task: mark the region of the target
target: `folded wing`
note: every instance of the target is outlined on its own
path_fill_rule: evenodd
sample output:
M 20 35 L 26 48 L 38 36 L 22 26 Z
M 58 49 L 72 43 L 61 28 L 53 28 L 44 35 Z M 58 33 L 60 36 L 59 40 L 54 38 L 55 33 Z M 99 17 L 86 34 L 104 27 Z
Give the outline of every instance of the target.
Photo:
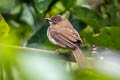
M 77 31 L 72 28 L 72 29 L 68 27 L 66 27 L 59 29 L 55 29 L 55 28 L 52 30 L 50 30 L 50 34 L 51 36 L 60 46 L 65 48 L 68 47 L 72 49 L 74 49 L 74 48 L 79 46 L 79 48 L 82 44 L 82 43 L 81 39 Z

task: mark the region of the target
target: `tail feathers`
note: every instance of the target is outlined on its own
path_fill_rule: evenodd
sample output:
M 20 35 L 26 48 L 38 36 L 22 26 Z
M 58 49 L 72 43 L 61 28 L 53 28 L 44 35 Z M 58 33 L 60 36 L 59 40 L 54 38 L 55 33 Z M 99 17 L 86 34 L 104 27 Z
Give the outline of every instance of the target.
M 77 63 L 80 67 L 80 68 L 84 68 L 88 65 L 86 65 L 86 61 L 85 57 L 80 48 L 75 48 L 75 50 L 73 50 L 73 54 L 75 58 Z

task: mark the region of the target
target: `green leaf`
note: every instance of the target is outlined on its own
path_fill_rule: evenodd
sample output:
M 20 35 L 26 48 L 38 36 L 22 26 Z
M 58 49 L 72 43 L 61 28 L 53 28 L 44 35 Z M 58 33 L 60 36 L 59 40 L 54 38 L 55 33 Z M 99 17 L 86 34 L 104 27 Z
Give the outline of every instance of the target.
M 101 46 L 109 48 L 111 48 L 115 49 L 120 50 L 120 36 L 119 38 L 120 34 L 120 27 L 119 26 L 117 27 L 113 26 L 115 27 L 107 27 L 100 29 L 100 33 L 98 34 L 94 34 L 93 31 L 91 31 L 83 30 L 81 33 L 82 38 L 83 36 L 84 41 L 85 41 L 90 44 L 93 45 L 93 44 L 97 46 Z
M 51 16 L 59 14 L 64 12 L 65 10 L 65 8 L 61 1 L 57 1 L 51 8 L 48 12 L 47 11 L 46 17 L 51 17 Z
M 63 4 L 67 9 L 71 8 L 71 6 L 73 6 L 75 4 L 76 0 L 61 0 Z
M 81 21 L 77 19 L 75 19 L 77 18 L 73 16 L 71 14 L 69 19 L 74 28 L 79 32 L 86 27 L 86 24 Z
M 15 6 L 15 1 L 17 0 L 0 0 L 0 10 L 4 10 L 3 11 L 5 10 L 3 9 L 10 10 Z
M 0 14 L 0 38 L 8 36 L 9 28 L 8 24 L 6 22 L 2 16 Z
M 120 22 L 120 18 L 118 17 L 119 15 L 117 13 L 117 9 L 115 5 L 113 4 L 109 4 L 111 5 L 108 5 L 107 11 L 108 15 L 109 13 L 108 20 L 111 26 L 119 26 L 120 25 L 119 20 Z
M 39 26 L 39 29 L 35 31 L 37 32 L 29 39 L 28 44 L 29 47 L 34 47 L 39 48 L 38 47 L 40 48 L 40 46 L 44 46 L 42 45 L 46 42 L 47 38 L 47 29 L 49 25 L 47 25 L 49 24 L 44 21 L 39 21 L 39 23 L 35 26 Z M 34 45 L 35 45 L 36 46 L 34 46 Z
M 20 15 L 20 20 L 30 25 L 31 26 L 35 25 L 34 24 L 34 19 L 33 15 L 34 13 L 32 9 L 34 9 L 30 6 L 27 6 L 25 3 L 23 6 L 23 10 L 21 16 Z
M 23 46 L 24 45 L 25 46 L 27 42 L 27 41 L 31 36 L 33 34 L 33 30 L 29 25 L 21 23 L 21 24 L 16 21 L 12 20 L 11 20 L 8 22 L 10 26 L 10 29 L 8 37 L 5 39 L 7 40 L 11 43 L 8 44 L 15 45 L 19 45 Z M 10 40 L 12 41 L 9 41 Z M 7 41 L 6 40 L 6 42 L 7 42 Z
M 97 72 L 97 71 L 89 69 L 87 70 L 77 70 L 73 72 L 72 71 L 73 80 L 114 80 L 113 76 L 109 76 L 105 75 L 102 74 Z
M 52 1 L 53 0 L 34 0 L 34 3 L 36 11 L 38 12 L 41 17 L 42 17 L 44 12 L 48 9 L 48 7 Z
M 79 6 L 75 6 L 71 8 L 71 12 L 74 13 L 72 14 L 82 21 L 87 24 L 95 28 L 98 28 L 103 27 L 107 25 L 107 21 L 97 13 L 96 12 L 84 7 Z
M 23 5 L 18 5 L 14 7 L 10 12 L 11 15 L 18 15 L 21 11 Z

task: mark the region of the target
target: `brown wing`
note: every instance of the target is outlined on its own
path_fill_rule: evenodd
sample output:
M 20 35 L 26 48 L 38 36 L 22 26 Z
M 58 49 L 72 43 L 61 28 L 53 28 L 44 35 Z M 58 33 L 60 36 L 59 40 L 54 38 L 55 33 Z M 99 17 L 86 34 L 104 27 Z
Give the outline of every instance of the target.
M 55 27 L 50 30 L 50 34 L 53 39 L 58 43 L 59 43 L 61 47 L 68 47 L 73 49 L 78 46 L 81 46 L 82 42 L 80 37 L 78 33 L 74 28 L 70 27 L 66 27 L 68 26 L 64 27 L 59 27 L 59 30 L 58 27 Z M 61 46 L 61 44 L 62 44 L 62 45 Z

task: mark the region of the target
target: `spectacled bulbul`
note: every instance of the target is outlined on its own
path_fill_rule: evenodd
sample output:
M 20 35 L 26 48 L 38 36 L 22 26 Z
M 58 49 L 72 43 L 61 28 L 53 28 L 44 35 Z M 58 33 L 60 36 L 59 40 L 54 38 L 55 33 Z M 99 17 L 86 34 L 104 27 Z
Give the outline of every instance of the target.
M 48 27 L 47 34 L 48 38 L 50 41 L 51 42 L 56 45 L 64 48 L 68 48 L 72 49 L 72 51 L 77 63 L 81 68 L 85 68 L 86 64 L 86 60 L 84 55 L 81 50 L 82 42 L 82 41 L 78 32 L 74 29 L 72 25 L 67 19 L 60 15 L 55 15 L 57 16 L 53 16 L 50 18 L 45 18 L 50 24 L 49 29 Z

